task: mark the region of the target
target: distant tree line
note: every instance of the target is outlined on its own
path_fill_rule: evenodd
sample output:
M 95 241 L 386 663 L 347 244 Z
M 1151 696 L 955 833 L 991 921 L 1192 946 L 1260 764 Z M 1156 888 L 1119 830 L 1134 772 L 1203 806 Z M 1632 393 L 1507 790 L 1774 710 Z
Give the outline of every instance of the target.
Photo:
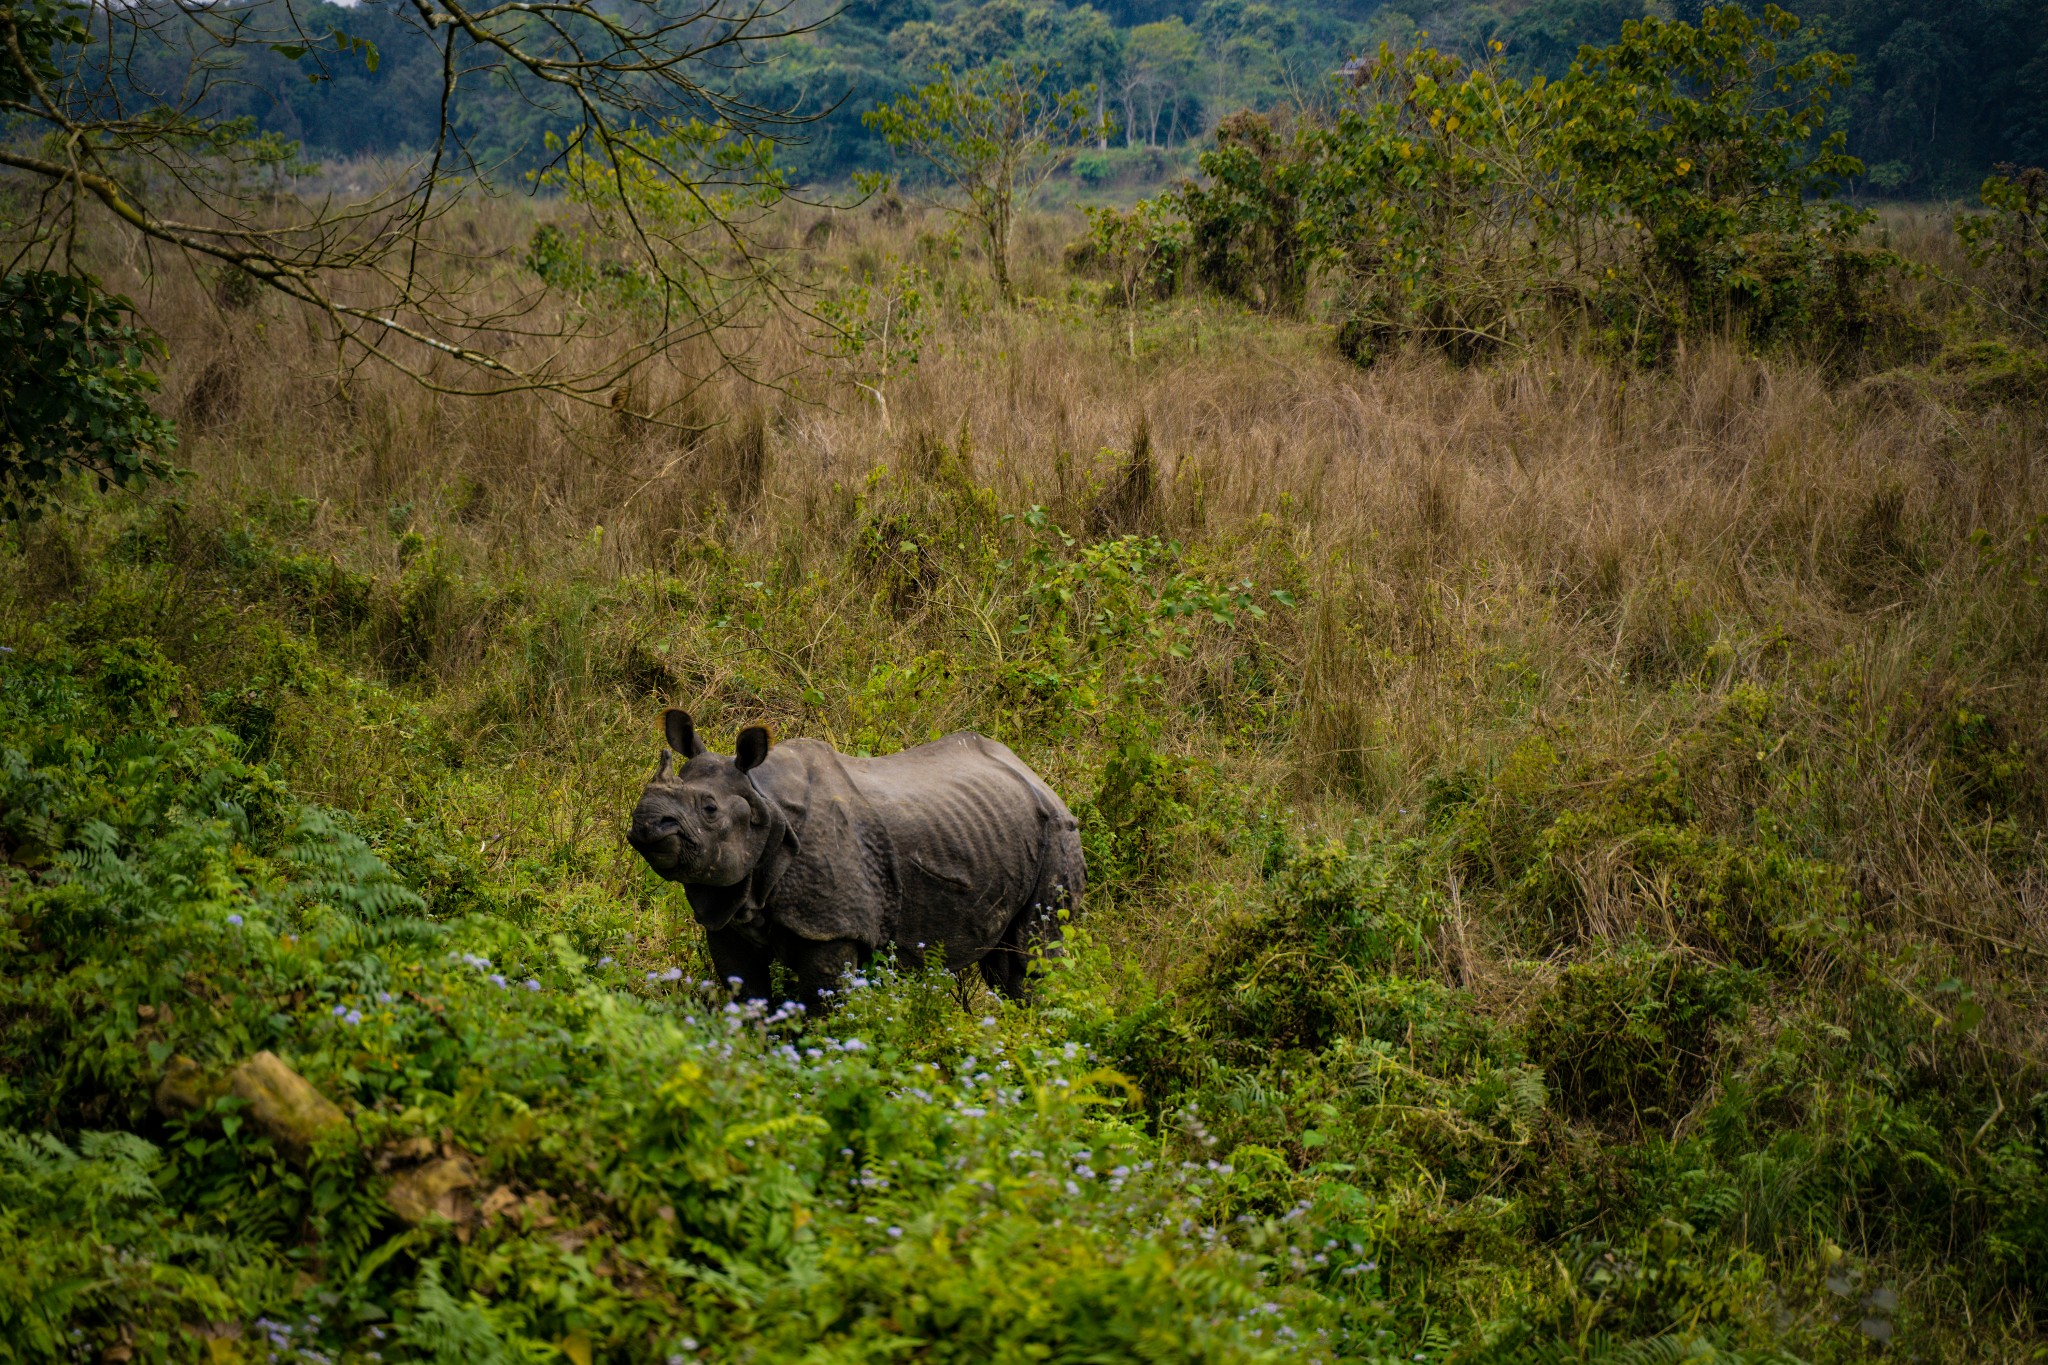
M 1178 146 L 1208 138 L 1227 115 L 1319 92 L 1348 58 L 1388 43 L 1409 46 L 1427 29 L 1430 46 L 1475 56 L 1499 41 L 1511 69 L 1559 77 L 1584 45 L 1612 43 L 1624 22 L 1646 12 L 1642 0 L 1538 0 L 1517 10 L 1483 0 L 1453 0 L 1426 8 L 1406 0 L 850 0 L 828 23 L 738 79 L 762 106 L 817 116 L 778 153 L 794 180 L 831 180 L 888 165 L 887 150 L 861 115 L 925 84 L 936 64 L 962 71 L 997 61 L 1052 69 L 1064 88 L 1085 89 L 1114 126 L 1101 149 Z M 2041 0 L 1798 0 L 1786 7 L 1804 20 L 1812 42 L 1857 58 L 1852 85 L 1836 106 L 1834 124 L 1869 168 L 1854 192 L 1890 196 L 1965 194 L 1998 163 L 2048 163 L 2048 29 Z M 296 6 L 309 31 L 337 30 L 375 45 L 386 58 L 374 66 L 258 43 L 235 49 L 240 66 L 211 95 L 221 108 L 324 157 L 378 155 L 429 146 L 440 126 L 443 53 L 407 39 L 413 11 L 386 0 L 346 7 L 315 3 Z M 451 116 L 479 158 L 536 167 L 545 159 L 544 135 L 567 115 L 514 76 L 487 69 L 464 81 Z M 133 59 L 162 77 L 190 62 L 190 54 L 161 41 Z M 1696 23 L 1703 0 L 1654 0 L 1648 9 Z M 251 0 L 251 13 L 282 0 Z

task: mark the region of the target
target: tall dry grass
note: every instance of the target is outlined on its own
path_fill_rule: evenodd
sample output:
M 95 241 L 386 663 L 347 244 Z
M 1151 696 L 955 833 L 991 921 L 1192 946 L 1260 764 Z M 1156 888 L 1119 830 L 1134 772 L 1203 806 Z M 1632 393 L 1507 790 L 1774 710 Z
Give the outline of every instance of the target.
M 497 761 L 532 769 L 566 838 L 613 839 L 608 812 L 636 781 L 654 693 L 720 716 L 764 712 L 783 728 L 847 738 L 857 726 L 844 693 L 868 664 L 996 643 L 994 597 L 929 565 L 860 574 L 861 536 L 891 509 L 935 516 L 943 485 L 988 490 L 1000 514 L 1042 505 L 1072 533 L 1146 532 L 1176 539 L 1215 573 L 1299 586 L 1302 605 L 1263 626 L 1258 656 L 1276 684 L 1264 727 L 1242 725 L 1239 646 L 1211 647 L 1173 675 L 1170 744 L 1334 829 L 1366 812 L 1413 823 L 1444 773 L 1493 773 L 1532 741 L 1567 748 L 1592 779 L 1641 771 L 1747 686 L 1774 695 L 1781 742 L 1827 769 L 1800 838 L 1849 869 L 1872 922 L 2014 982 L 2048 980 L 2048 884 L 2038 832 L 2000 853 L 1955 798 L 1945 737 L 1967 711 L 2038 770 L 2048 746 L 2048 626 L 2037 585 L 2048 506 L 2048 447 L 2039 410 L 1953 403 L 1907 383 L 1830 383 L 1819 367 L 1709 342 L 1660 373 L 1629 372 L 1564 349 L 1470 370 L 1411 355 L 1363 372 L 1334 355 L 1321 330 L 1186 298 L 1147 316 L 1136 361 L 1058 256 L 1078 222 L 1043 216 L 1024 225 L 1017 272 L 1028 306 L 1002 311 L 933 218 L 854 212 L 781 224 L 793 274 L 818 286 L 898 257 L 930 264 L 946 299 L 920 363 L 890 393 L 891 422 L 821 363 L 802 325 L 774 318 L 745 339 L 756 383 L 691 350 L 637 376 L 612 409 L 566 407 L 541 395 L 454 400 L 369 368 L 339 380 L 314 326 L 271 302 L 231 307 L 205 278 L 174 270 L 129 283 L 172 346 L 169 400 L 185 423 L 186 497 L 202 515 L 307 500 L 295 544 L 387 580 L 407 572 L 407 536 L 494 582 L 589 585 L 587 616 L 512 640 L 503 615 L 453 613 L 433 628 L 432 660 L 381 660 L 401 684 L 458 696 L 513 650 L 556 682 L 463 714 Z M 714 658 L 655 658 L 668 627 L 605 609 L 607 583 L 706 582 L 711 565 L 743 564 L 800 604 Z M 1198 952 L 1233 873 L 1208 868 L 1128 907 L 1130 949 L 1160 973 Z M 1668 912 L 1619 841 L 1581 875 L 1584 936 L 1671 935 Z M 479 241 L 513 268 L 532 210 L 498 203 L 473 214 Z M 1461 920 L 1460 966 L 1529 951 L 1511 928 Z M 1745 828 L 1763 796 L 1732 775 L 1699 816 L 1708 827 Z M 916 723 L 987 724 L 977 693 L 937 692 Z M 2041 999 L 2030 985 L 2016 991 L 2007 1043 L 2035 1056 Z M 1089 781 L 1088 754 L 1033 754 L 1070 788 Z M 1910 250 L 1945 250 L 1927 223 L 1897 223 L 1893 238 Z M 827 701 L 795 704 L 799 680 Z

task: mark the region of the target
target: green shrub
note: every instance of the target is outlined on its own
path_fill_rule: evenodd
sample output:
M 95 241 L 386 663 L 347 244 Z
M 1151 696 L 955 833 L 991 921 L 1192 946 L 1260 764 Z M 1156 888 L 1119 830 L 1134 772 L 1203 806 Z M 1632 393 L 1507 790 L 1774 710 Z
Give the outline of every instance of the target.
M 1989 273 L 2000 304 L 2024 320 L 2040 324 L 2048 315 L 2048 169 L 2001 164 L 1979 189 L 1984 213 L 1957 216 L 1955 229 L 1973 265 Z
M 1093 884 L 1104 889 L 1139 888 L 1154 884 L 1173 871 L 1180 861 L 1178 837 L 1194 813 L 1193 771 L 1189 762 L 1159 751 L 1160 727 L 1140 704 L 1117 707 L 1108 717 L 1109 747 L 1097 788 L 1082 811 L 1084 852 Z
M 1219 939 L 1200 973 L 1201 1014 L 1229 1056 L 1242 1061 L 1280 1047 L 1321 1051 L 1343 1036 L 1386 1036 L 1376 1017 L 1390 1003 L 1383 989 L 1383 975 L 1417 960 L 1435 915 L 1433 900 L 1417 882 L 1421 849 L 1418 844 L 1375 841 L 1356 847 L 1332 840 L 1304 847 L 1291 844 L 1276 828 L 1261 902 L 1234 922 Z
M 1602 303 L 1613 341 L 1637 350 L 1654 331 L 1674 335 L 1732 326 L 1761 344 L 1797 340 L 1810 327 L 1854 310 L 1875 266 L 1857 257 L 1853 234 L 1874 215 L 1825 200 L 1863 166 L 1843 151 L 1844 134 L 1826 131 L 1831 93 L 1848 83 L 1852 59 L 1812 48 L 1780 61 L 1780 45 L 1803 44 L 1799 19 L 1768 3 L 1759 20 L 1733 5 L 1706 7 L 1697 26 L 1650 17 L 1625 24 L 1618 43 L 1582 52 L 1567 80 L 1569 115 L 1557 132 L 1561 152 L 1576 170 L 1589 208 L 1619 214 L 1641 242 L 1616 300 Z
M 1431 812 L 1461 872 L 1472 884 L 1502 889 L 1526 917 L 1527 933 L 1555 948 L 1656 936 L 1682 942 L 1716 959 L 1753 966 L 1798 961 L 1814 932 L 1848 913 L 1853 901 L 1844 868 L 1802 849 L 1768 799 L 1781 783 L 1796 790 L 1797 777 L 1775 773 L 1765 764 L 1777 723 L 1773 699 L 1759 689 L 1743 686 L 1678 741 L 1627 773 L 1563 754 L 1548 740 L 1525 740 L 1485 780 L 1468 773 L 1444 780 L 1431 795 Z M 1748 813 L 1735 825 L 1702 805 L 1737 801 Z
M 148 399 L 160 387 L 147 362 L 166 353 L 155 333 L 123 318 L 134 310 L 128 299 L 105 294 L 90 276 L 29 269 L 0 277 L 0 521 L 38 516 L 64 480 L 80 473 L 93 478 L 102 490 L 116 485 L 136 488 L 174 473 L 166 458 L 177 448 L 174 425 L 152 412 Z
M 1530 1058 L 1546 1069 L 1552 1090 L 1570 1115 L 1607 1121 L 1624 1118 L 1635 1125 L 1665 1128 L 1684 1115 L 1712 1075 L 1721 1029 L 1738 1021 L 1759 992 L 1759 981 L 1738 969 L 1713 967 L 1681 951 L 1655 950 L 1638 944 L 1568 968 L 1534 1010 L 1526 1033 Z
M 1173 195 L 1190 228 L 1189 260 L 1195 279 L 1227 296 L 1260 308 L 1285 313 L 1298 311 L 1305 300 L 1310 260 L 1299 230 L 1303 201 L 1312 171 L 1313 136 L 1306 124 L 1287 129 L 1266 115 L 1246 111 L 1224 119 L 1216 128 L 1216 148 L 1202 153 L 1199 164 L 1208 184 L 1186 183 Z
M 1363 365 L 1412 339 L 1464 360 L 1539 337 L 1570 321 L 1576 289 L 1567 252 L 1589 224 L 1579 222 L 1576 173 L 1556 142 L 1568 97 L 1562 86 L 1510 77 L 1496 43 L 1487 60 L 1471 68 L 1427 48 L 1398 53 L 1388 46 L 1354 73 L 1355 101 L 1318 135 L 1301 231 L 1319 263 L 1339 280 L 1339 347 Z
M 1855 241 L 1872 216 L 1826 198 L 1861 167 L 1826 128 L 1830 94 L 1848 80 L 1850 59 L 1810 47 L 1797 19 L 1772 5 L 1756 20 L 1735 6 L 1706 7 L 1696 25 L 1653 17 L 1626 22 L 1616 43 L 1584 50 L 1563 80 L 1511 77 L 1499 42 L 1474 66 L 1426 48 L 1380 53 L 1347 69 L 1355 96 L 1331 118 L 1279 128 L 1270 117 L 1245 113 L 1224 121 L 1200 164 L 1209 181 L 1177 192 L 1190 224 L 1195 277 L 1227 295 L 1292 312 L 1304 301 L 1312 264 L 1334 282 L 1339 347 L 1363 364 L 1411 342 L 1466 360 L 1586 331 L 1629 359 L 1659 360 L 1684 336 L 1734 331 L 1757 345 L 1797 345 L 1828 355 L 1892 346 L 1903 323 L 1882 297 L 1897 259 Z

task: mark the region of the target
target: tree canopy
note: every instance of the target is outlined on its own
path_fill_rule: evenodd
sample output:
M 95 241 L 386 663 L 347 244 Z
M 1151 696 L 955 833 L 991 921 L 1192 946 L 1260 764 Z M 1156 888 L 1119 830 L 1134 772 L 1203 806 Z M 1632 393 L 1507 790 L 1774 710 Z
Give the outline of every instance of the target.
M 836 9 L 815 3 L 755 19 L 752 32 L 802 28 L 797 40 L 758 47 L 705 83 L 750 111 L 790 111 L 812 121 L 788 129 L 779 160 L 796 180 L 832 180 L 888 164 L 887 147 L 859 115 L 927 83 L 934 64 L 964 70 L 998 61 L 1055 69 L 1063 89 L 1096 85 L 1119 126 L 1112 143 L 1181 144 L 1205 138 L 1225 115 L 1316 91 L 1348 58 L 1427 33 L 1430 46 L 1471 56 L 1500 41 L 1510 70 L 1562 76 L 1585 44 L 1609 44 L 1643 7 L 1623 0 L 1541 0 L 1519 7 L 1467 0 L 1431 7 L 1304 0 L 931 0 L 854 0 Z M 1789 6 L 1822 46 L 1857 57 L 1854 86 L 1837 105 L 1836 125 L 1870 169 L 1861 188 L 1889 195 L 1971 191 L 1996 162 L 2048 162 L 2048 31 L 2039 22 L 2039 0 L 1804 0 Z M 445 54 L 438 43 L 415 41 L 424 20 L 412 6 L 255 0 L 206 11 L 236 26 L 231 79 L 214 79 L 205 91 L 210 111 L 298 142 L 322 158 L 384 155 L 433 146 L 439 128 Z M 457 56 L 474 49 L 480 68 L 464 76 L 448 109 L 462 145 L 479 163 L 534 168 L 547 160 L 546 135 L 574 119 L 537 73 L 463 31 Z M 138 24 L 151 39 L 124 59 L 153 88 L 191 67 L 191 39 Z M 1674 0 L 1669 16 L 1697 22 L 1702 0 Z M 181 13 L 169 0 L 155 0 L 135 14 Z

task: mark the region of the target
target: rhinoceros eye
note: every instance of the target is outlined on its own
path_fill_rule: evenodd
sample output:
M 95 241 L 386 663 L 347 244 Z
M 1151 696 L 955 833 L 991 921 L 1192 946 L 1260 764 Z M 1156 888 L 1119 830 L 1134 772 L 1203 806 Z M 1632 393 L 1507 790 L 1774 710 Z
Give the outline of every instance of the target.
M 701 804 L 701 812 L 706 819 L 715 818 L 719 810 L 718 803 L 710 797 L 705 797 Z

